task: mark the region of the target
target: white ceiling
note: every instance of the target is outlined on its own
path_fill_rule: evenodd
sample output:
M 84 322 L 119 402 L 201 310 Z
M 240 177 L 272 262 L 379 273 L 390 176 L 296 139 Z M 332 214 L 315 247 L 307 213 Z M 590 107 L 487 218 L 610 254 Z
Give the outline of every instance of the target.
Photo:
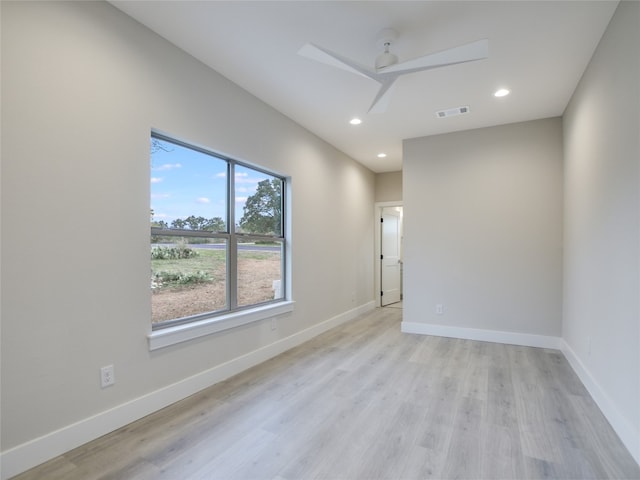
M 618 1 L 410 1 L 335 1 L 317 2 L 295 1 L 118 1 L 112 4 L 326 141 L 376 172 L 396 171 L 402 169 L 402 139 L 417 137 L 561 115 L 617 5 Z M 397 81 L 386 113 L 366 114 L 379 86 L 375 81 L 301 57 L 297 52 L 308 41 L 371 67 L 380 51 L 376 38 L 381 29 L 393 27 L 400 36 L 391 49 L 402 61 L 484 38 L 489 39 L 489 59 L 406 75 Z M 438 119 L 435 111 L 458 106 L 470 106 L 470 114 Z M 511 95 L 498 99 L 491 94 L 499 87 L 511 88 Z M 352 126 L 348 122 L 354 115 L 364 120 L 360 126 Z M 376 157 L 380 151 L 388 154 L 383 160 Z

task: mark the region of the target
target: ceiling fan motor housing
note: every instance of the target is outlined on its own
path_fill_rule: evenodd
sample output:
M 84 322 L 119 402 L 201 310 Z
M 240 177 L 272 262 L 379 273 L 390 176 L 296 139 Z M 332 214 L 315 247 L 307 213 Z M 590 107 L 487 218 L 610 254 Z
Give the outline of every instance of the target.
M 378 70 L 389 66 L 398 63 L 398 57 L 390 52 L 389 53 L 387 48 L 385 51 L 376 58 L 375 67 Z
M 389 52 L 389 48 L 396 39 L 397 37 L 397 32 L 389 27 L 380 31 L 377 36 L 377 44 L 380 48 L 384 48 L 384 52 L 377 57 L 375 63 L 375 68 L 378 70 L 389 66 L 398 63 L 398 57 L 395 55 Z

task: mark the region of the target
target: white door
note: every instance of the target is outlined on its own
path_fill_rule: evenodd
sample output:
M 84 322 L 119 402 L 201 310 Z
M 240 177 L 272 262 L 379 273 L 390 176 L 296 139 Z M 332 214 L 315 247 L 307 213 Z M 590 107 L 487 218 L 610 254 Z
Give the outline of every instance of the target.
M 381 306 L 384 306 L 401 301 L 401 239 L 402 235 L 401 228 L 401 209 L 398 207 L 386 207 L 382 209 L 381 226 Z

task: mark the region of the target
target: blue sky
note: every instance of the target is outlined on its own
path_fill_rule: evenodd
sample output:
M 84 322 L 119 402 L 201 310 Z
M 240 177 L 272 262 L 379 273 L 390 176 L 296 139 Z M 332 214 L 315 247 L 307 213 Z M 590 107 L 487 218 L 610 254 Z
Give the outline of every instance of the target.
M 154 212 L 154 221 L 163 220 L 169 224 L 177 218 L 185 218 L 191 215 L 207 218 L 220 217 L 225 218 L 226 202 L 226 162 L 215 157 L 177 145 L 161 141 L 159 142 L 170 151 L 159 150 L 151 154 L 151 208 Z M 237 165 L 235 171 L 236 182 L 236 223 L 240 220 L 247 197 L 255 193 L 257 183 L 267 178 L 265 174 Z

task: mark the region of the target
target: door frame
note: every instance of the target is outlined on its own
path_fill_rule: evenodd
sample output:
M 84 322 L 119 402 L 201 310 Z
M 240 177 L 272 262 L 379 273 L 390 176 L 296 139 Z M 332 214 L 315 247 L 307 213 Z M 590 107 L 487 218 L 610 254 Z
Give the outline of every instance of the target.
M 382 245 L 381 240 L 380 221 L 382 213 L 382 209 L 386 207 L 403 207 L 402 199 L 397 201 L 377 202 L 374 203 L 374 272 L 374 295 L 376 307 L 381 307 L 381 273 L 379 268 Z

